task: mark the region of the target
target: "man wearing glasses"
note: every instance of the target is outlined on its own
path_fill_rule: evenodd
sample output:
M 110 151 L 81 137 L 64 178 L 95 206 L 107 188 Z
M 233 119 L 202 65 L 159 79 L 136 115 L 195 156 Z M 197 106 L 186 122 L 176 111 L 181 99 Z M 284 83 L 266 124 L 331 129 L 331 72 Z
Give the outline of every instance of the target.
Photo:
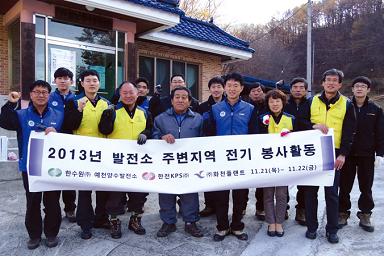
M 338 191 L 340 179 L 340 172 L 345 162 L 345 158 L 350 152 L 354 135 L 355 134 L 356 120 L 353 105 L 351 101 L 339 92 L 341 88 L 344 75 L 342 71 L 335 69 L 331 69 L 324 72 L 322 79 L 322 85 L 323 89 L 322 93 L 313 97 L 310 101 L 310 119 L 314 129 L 319 129 L 322 133 L 327 134 L 329 128 L 334 128 L 334 142 L 336 158 L 334 163 L 335 171 L 333 186 L 328 186 L 324 187 L 326 206 L 327 221 L 326 228 L 326 235 L 328 242 L 333 244 L 339 242 L 339 238 L 337 234 L 338 228 L 338 216 L 339 198 Z M 307 229 L 305 236 L 309 239 L 316 239 L 317 235 L 317 230 L 319 226 L 317 218 L 318 200 L 318 194 L 319 186 L 305 186 L 305 213 Z
M 27 168 L 28 146 L 28 142 L 31 131 L 44 131 L 46 135 L 51 132 L 59 132 L 61 128 L 63 120 L 63 113 L 48 106 L 48 102 L 51 86 L 46 81 L 38 80 L 33 83 L 30 88 L 30 96 L 31 104 L 25 109 L 19 109 L 19 105 L 20 93 L 15 92 L 11 92 L 8 97 L 8 102 L 1 108 L 0 121 L 0 127 L 9 130 L 13 130 L 17 131 L 20 151 L 19 169 L 22 173 L 23 182 L 26 193 L 27 208 L 25 218 L 25 224 L 30 238 L 27 244 L 28 249 L 35 249 L 40 245 L 42 232 L 44 228 L 44 234 L 47 238 L 46 243 L 46 247 L 54 247 L 58 245 L 57 235 L 61 224 L 60 191 L 36 192 L 29 192 Z M 45 216 L 44 221 L 44 227 L 42 222 L 40 205 L 43 198 Z
M 356 133 L 350 154 L 346 158 L 342 171 L 340 181 L 339 210 L 339 219 L 338 223 L 340 228 L 347 225 L 347 220 L 350 216 L 351 203 L 350 196 L 356 174 L 358 179 L 360 194 L 358 205 L 359 210 L 356 215 L 360 220 L 359 224 L 362 229 L 368 232 L 373 232 L 374 228 L 370 220 L 374 203 L 372 195 L 372 188 L 374 177 L 374 167 L 383 164 L 384 148 L 384 120 L 382 108 L 369 99 L 367 95 L 370 91 L 371 81 L 368 77 L 360 76 L 354 79 L 352 85 L 353 101 L 357 118 L 357 124 Z

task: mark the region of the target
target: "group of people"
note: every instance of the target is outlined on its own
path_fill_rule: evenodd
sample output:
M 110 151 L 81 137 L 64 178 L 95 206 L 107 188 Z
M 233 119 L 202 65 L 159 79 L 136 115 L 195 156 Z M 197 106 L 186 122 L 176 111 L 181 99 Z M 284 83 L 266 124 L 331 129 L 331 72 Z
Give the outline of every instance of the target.
M 249 96 L 242 96 L 244 85 L 242 76 L 237 73 L 212 78 L 208 84 L 210 95 L 207 101 L 200 104 L 191 94 L 182 75 L 173 75 L 170 84 L 170 94 L 165 96 L 155 95 L 149 99 L 149 82 L 144 78 L 139 78 L 134 82 L 125 81 L 117 88 L 111 102 L 99 95 L 100 77 L 96 70 L 86 70 L 79 76 L 83 91 L 75 96 L 70 90 L 73 80 L 73 73 L 65 68 L 58 68 L 54 74 L 56 90 L 51 93 L 51 84 L 38 79 L 30 87 L 30 105 L 26 108 L 20 108 L 20 92 L 11 92 L 5 105 L 1 108 L 0 127 L 17 131 L 20 157 L 19 164 L 26 194 L 27 205 L 25 223 L 29 236 L 27 247 L 35 250 L 40 244 L 43 230 L 46 237 L 46 247 L 58 246 L 58 235 L 61 222 L 60 194 L 63 198 L 65 215 L 70 222 L 77 222 L 81 229 L 80 238 L 89 240 L 92 236 L 92 228 L 108 228 L 113 239 L 122 237 L 120 215 L 125 213 L 126 208 L 131 214 L 127 228 L 139 235 L 144 235 L 146 231 L 141 222 L 148 193 L 96 191 L 96 208 L 92 207 L 92 191 L 78 191 L 77 209 L 75 204 L 76 192 L 61 190 L 45 192 L 29 192 L 26 163 L 28 141 L 31 131 L 57 132 L 103 138 L 136 140 L 138 145 L 144 145 L 148 139 L 162 139 L 169 145 L 181 138 L 208 136 L 279 133 L 284 138 L 289 132 L 316 129 L 326 134 L 329 128 L 334 129 L 334 143 L 336 156 L 334 182 L 333 186 L 325 187 L 325 195 L 327 218 L 326 235 L 329 243 L 338 243 L 338 230 L 347 224 L 351 209 L 350 194 L 357 173 L 361 195 L 358 201 L 360 225 L 366 231 L 373 232 L 374 228 L 370 221 L 374 204 L 372 193 L 375 163 L 382 164 L 384 154 L 384 125 L 382 109 L 367 97 L 372 84 L 369 78 L 362 76 L 355 78 L 351 84 L 353 96 L 351 100 L 340 93 L 344 76 L 341 70 L 333 69 L 324 72 L 322 79 L 323 92 L 307 99 L 308 84 L 304 78 L 294 78 L 290 84 L 290 97 L 277 88 L 267 92 L 263 85 L 255 82 L 249 86 Z M 204 192 L 205 208 L 199 212 L 199 202 L 198 193 L 176 195 L 163 193 L 159 194 L 160 219 L 164 222 L 157 233 L 157 237 L 164 237 L 176 231 L 177 204 L 185 224 L 184 230 L 193 237 L 203 237 L 203 232 L 197 223 L 201 217 L 216 215 L 217 231 L 213 236 L 213 241 L 221 241 L 230 233 L 240 240 L 249 239 L 242 219 L 246 212 L 249 189 L 232 190 L 233 209 L 230 223 L 228 214 L 230 190 Z M 288 186 L 273 186 L 256 189 L 256 218 L 268 222 L 267 235 L 280 237 L 284 236 L 283 222 L 288 218 L 289 200 Z M 306 237 L 314 240 L 317 236 L 318 186 L 298 186 L 295 221 L 307 227 Z M 45 217 L 42 222 L 40 205 L 43 198 Z

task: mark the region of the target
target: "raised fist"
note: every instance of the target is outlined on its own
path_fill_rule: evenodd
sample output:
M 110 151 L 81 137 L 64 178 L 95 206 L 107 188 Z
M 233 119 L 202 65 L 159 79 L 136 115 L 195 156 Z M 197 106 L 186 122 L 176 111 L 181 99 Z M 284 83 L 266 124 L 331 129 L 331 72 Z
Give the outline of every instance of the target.
M 81 112 L 82 112 L 85 106 L 88 101 L 88 98 L 84 96 L 84 97 L 78 100 L 78 111 Z
M 8 96 L 8 101 L 13 103 L 17 103 L 21 96 L 21 93 L 13 91 L 14 92 L 10 92 Z

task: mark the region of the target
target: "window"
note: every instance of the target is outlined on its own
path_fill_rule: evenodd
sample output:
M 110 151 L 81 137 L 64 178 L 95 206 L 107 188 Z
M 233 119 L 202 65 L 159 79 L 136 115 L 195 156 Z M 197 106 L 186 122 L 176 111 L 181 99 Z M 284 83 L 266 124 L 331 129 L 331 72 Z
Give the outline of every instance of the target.
M 190 89 L 193 96 L 196 97 L 198 96 L 198 66 L 196 65 L 191 64 L 187 64 L 187 73 L 186 82 L 189 89 Z
M 156 85 L 160 84 L 162 87 L 162 95 L 168 95 L 166 94 L 170 92 L 169 86 L 170 82 L 170 62 L 169 60 L 161 59 L 157 59 L 156 62 Z
M 35 15 L 36 33 L 36 39 L 35 50 L 36 55 L 35 64 L 36 65 L 35 74 L 35 79 L 43 79 L 50 83 L 54 90 L 56 86 L 53 81 L 53 73 L 59 67 L 63 66 L 74 72 L 74 82 L 71 90 L 78 90 L 80 84 L 78 80 L 81 73 L 87 69 L 93 69 L 99 72 L 100 78 L 100 87 L 99 94 L 109 99 L 113 96 L 115 89 L 124 79 L 124 47 L 125 35 L 123 32 L 98 30 L 59 22 L 45 16 Z
M 179 74 L 185 78 L 187 87 L 190 89 L 193 96 L 198 99 L 199 95 L 199 66 L 195 64 L 188 63 L 153 57 L 139 56 L 139 76 L 144 77 L 149 81 L 150 87 L 150 94 L 153 94 L 155 84 L 156 85 L 161 85 L 162 91 L 162 96 L 169 95 L 169 91 L 170 79 L 172 75 Z
M 19 91 L 21 88 L 20 76 L 21 70 L 20 55 L 21 57 L 20 50 L 20 19 L 18 19 L 8 26 L 8 32 L 9 50 L 8 55 L 9 77 L 10 89 L 14 91 Z
M 185 63 L 181 62 L 173 61 L 172 64 L 172 75 L 181 74 L 185 79 Z
M 155 85 L 154 80 L 154 70 L 155 72 L 154 64 L 154 60 L 153 58 L 145 57 L 140 57 L 139 60 L 139 69 L 140 77 L 142 77 L 146 78 L 149 82 L 150 86 L 154 86 Z M 153 95 L 153 91 L 154 91 L 153 87 L 150 87 L 150 95 Z

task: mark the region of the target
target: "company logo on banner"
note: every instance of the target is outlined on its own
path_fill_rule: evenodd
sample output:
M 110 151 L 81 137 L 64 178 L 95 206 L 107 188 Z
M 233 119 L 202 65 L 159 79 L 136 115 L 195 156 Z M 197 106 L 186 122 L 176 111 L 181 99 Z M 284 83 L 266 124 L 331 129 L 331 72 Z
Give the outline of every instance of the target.
M 196 192 L 274 186 L 301 185 L 330 186 L 333 184 L 335 155 L 332 129 L 327 136 L 316 130 L 291 133 L 282 138 L 279 134 L 225 136 L 179 139 L 173 144 L 169 144 L 162 140 L 149 140 L 143 145 L 138 145 L 135 141 L 97 138 L 55 133 L 48 134 L 32 132 L 29 143 L 28 168 L 30 191 L 69 190 L 95 190 L 151 192 L 180 194 Z

